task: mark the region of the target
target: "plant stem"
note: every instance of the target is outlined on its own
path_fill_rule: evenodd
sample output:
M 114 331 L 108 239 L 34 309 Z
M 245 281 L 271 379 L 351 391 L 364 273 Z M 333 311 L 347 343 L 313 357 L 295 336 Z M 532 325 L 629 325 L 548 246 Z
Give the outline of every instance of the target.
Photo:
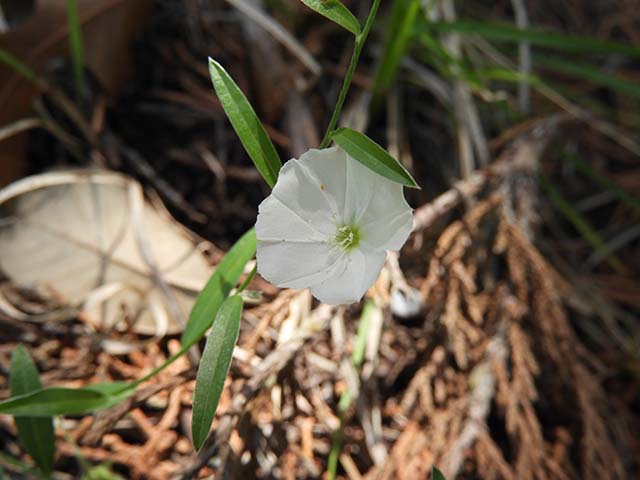
M 330 141 L 330 138 L 336 126 L 341 113 L 342 108 L 354 74 L 357 66 L 360 55 L 373 24 L 380 4 L 380 0 L 373 0 L 372 7 L 366 20 L 364 28 L 360 34 L 356 36 L 355 41 L 354 48 L 348 69 L 346 74 L 339 94 L 338 99 L 324 137 L 319 148 L 326 148 Z
M 69 34 L 71 57 L 74 77 L 76 85 L 76 92 L 78 104 L 82 102 L 84 98 L 84 51 L 82 35 L 79 19 L 77 0 L 67 0 L 67 11 Z
M 238 289 L 236 293 L 237 294 L 239 294 L 244 291 L 251 281 L 255 276 L 257 272 L 257 264 L 256 264 Z
M 332 444 L 327 464 L 326 478 L 329 480 L 336 480 L 337 476 L 338 461 L 342 450 L 346 414 L 354 398 L 351 391 L 347 388 L 341 395 L 338 405 L 339 421 L 340 421 L 338 429 L 333 433 Z M 367 299 L 360 318 L 354 350 L 351 356 L 351 363 L 354 369 L 359 373 L 363 362 L 368 338 L 372 320 L 372 316 L 378 308 L 373 300 Z

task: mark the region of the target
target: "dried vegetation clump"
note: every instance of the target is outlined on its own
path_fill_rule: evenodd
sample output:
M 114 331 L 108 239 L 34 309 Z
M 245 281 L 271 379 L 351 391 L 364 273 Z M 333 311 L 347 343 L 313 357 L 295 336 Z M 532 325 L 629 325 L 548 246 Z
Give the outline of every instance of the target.
M 548 139 L 538 135 L 525 135 L 487 170 L 417 210 L 417 229 L 400 257 L 400 265 L 410 261 L 404 275 L 393 255 L 369 295 L 377 306 L 369 322 L 363 361 L 357 368 L 350 358 L 357 341 L 358 308 L 317 307 L 307 292 L 277 291 L 257 278 L 250 287 L 266 291 L 265 301 L 246 309 L 239 344 L 210 439 L 199 456 L 194 457 L 188 436 L 195 369 L 187 357 L 180 360 L 121 405 L 92 417 L 64 420 L 58 427 L 60 456 L 71 461 L 77 451 L 90 462 L 110 462 L 133 479 L 187 478 L 225 471 L 233 478 L 316 478 L 321 476 L 343 421 L 340 471 L 347 478 L 396 479 L 425 478 L 434 464 L 449 478 L 625 479 L 634 468 L 632 427 L 638 419 L 606 391 L 607 367 L 589 349 L 575 331 L 574 323 L 599 322 L 598 317 L 586 315 L 589 305 L 539 252 L 534 243 L 539 226 L 536 179 L 538 160 Z M 96 381 L 136 379 L 180 347 L 176 340 L 169 340 L 162 349 L 154 343 L 125 355 L 111 355 L 95 349 L 82 323 L 49 328 L 20 325 L 23 338 L 50 338 L 31 350 L 44 371 L 43 382 L 79 385 Z M 391 315 L 398 290 L 418 292 L 423 309 L 409 318 Z M 439 228 L 433 223 L 464 200 L 467 212 Z M 14 344 L 5 343 L 2 350 L 4 365 Z M 350 407 L 342 407 L 341 394 L 351 392 Z M 3 431 L 14 431 L 10 421 L 4 419 Z M 72 441 L 61 436 L 65 429 Z

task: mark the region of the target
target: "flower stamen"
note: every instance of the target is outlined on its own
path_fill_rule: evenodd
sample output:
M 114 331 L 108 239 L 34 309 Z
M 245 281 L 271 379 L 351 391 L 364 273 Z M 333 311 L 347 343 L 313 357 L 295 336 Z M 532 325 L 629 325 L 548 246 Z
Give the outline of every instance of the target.
M 337 230 L 334 239 L 334 243 L 339 247 L 346 251 L 349 251 L 359 246 L 360 241 L 360 232 L 359 228 L 355 225 L 341 225 Z

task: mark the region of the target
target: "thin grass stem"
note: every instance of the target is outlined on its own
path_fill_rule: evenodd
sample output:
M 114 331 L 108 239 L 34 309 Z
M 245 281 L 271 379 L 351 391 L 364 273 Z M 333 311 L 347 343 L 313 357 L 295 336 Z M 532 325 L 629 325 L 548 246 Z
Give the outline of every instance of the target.
M 331 139 L 331 135 L 335 129 L 343 107 L 346 96 L 351 84 L 352 78 L 354 74 L 363 48 L 373 24 L 380 4 L 380 0 L 374 0 L 363 30 L 356 38 L 354 48 L 348 69 L 346 74 L 331 118 L 328 125 L 326 132 L 320 145 L 321 149 L 327 147 Z

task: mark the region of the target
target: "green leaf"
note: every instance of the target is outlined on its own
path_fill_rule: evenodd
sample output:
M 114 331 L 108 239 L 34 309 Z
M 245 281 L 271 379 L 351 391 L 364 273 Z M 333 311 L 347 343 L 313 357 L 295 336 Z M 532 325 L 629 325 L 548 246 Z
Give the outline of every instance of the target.
M 441 472 L 437 467 L 433 466 L 432 469 L 432 471 L 431 480 L 446 480 L 444 476 Z
M 16 73 L 22 76 L 27 80 L 36 84 L 36 85 L 40 85 L 38 78 L 34 71 L 30 69 L 27 65 L 12 55 L 4 49 L 0 48 L 0 62 L 3 63 L 13 70 Z
M 40 418 L 34 417 L 27 417 L 15 418 L 19 441 L 45 475 L 48 476 L 53 468 L 55 451 L 55 437 L 52 417 L 48 416 Z M 23 345 L 19 345 L 12 354 L 10 370 L 10 388 L 12 396 L 27 394 L 33 391 L 43 389 L 38 372 L 27 351 Z
M 242 274 L 246 263 L 252 258 L 256 251 L 256 239 L 255 230 L 251 229 L 238 240 L 225 256 L 216 269 L 199 295 L 191 311 L 190 316 L 181 340 L 183 346 L 191 345 L 199 340 L 210 327 L 221 305 L 231 290 L 235 286 Z
M 215 91 L 229 120 L 248 154 L 258 170 L 272 189 L 276 182 L 281 163 L 277 153 L 252 107 L 241 90 L 221 65 L 209 57 L 209 70 Z
M 97 392 L 108 396 L 115 395 L 119 395 L 129 388 L 130 384 L 126 382 L 117 381 L 115 382 L 110 382 L 98 383 L 85 386 L 82 390 L 88 390 Z
M 579 63 L 575 63 L 563 58 L 555 58 L 548 55 L 535 56 L 535 64 L 584 79 L 595 84 L 610 88 L 617 91 L 622 94 L 628 95 L 636 98 L 640 98 L 640 85 L 634 81 L 629 81 L 622 78 L 593 65 Z
M 242 299 L 238 294 L 228 298 L 221 306 L 216 317 L 206 343 L 197 373 L 193 404 L 192 429 L 192 436 L 194 445 L 197 451 L 201 448 L 209 432 L 231 362 L 233 351 L 238 337 L 242 308 Z
M 359 132 L 346 128 L 340 128 L 334 132 L 331 136 L 334 142 L 344 150 L 352 157 L 373 171 L 395 182 L 411 187 L 419 188 L 415 181 L 406 169 L 396 160 L 388 154 L 385 150 L 372 140 Z
M 387 38 L 385 48 L 374 81 L 374 92 L 376 96 L 382 95 L 388 90 L 392 83 L 402 59 L 406 51 L 408 43 L 411 37 L 412 29 L 420 9 L 421 4 L 420 0 L 395 0 L 393 6 L 387 31 Z
M 44 417 L 69 414 L 73 415 L 89 413 L 98 410 L 108 408 L 121 400 L 123 396 L 109 396 L 97 391 L 86 388 L 77 389 L 58 387 L 50 387 L 12 397 L 0 403 L 0 414 L 6 414 L 24 417 Z
M 416 33 L 427 31 L 450 32 L 455 32 L 463 34 L 475 35 L 499 41 L 524 42 L 539 46 L 556 48 L 567 51 L 599 53 L 614 53 L 627 55 L 633 57 L 640 57 L 640 48 L 627 44 L 603 40 L 595 38 L 564 34 L 559 32 L 530 29 L 522 29 L 510 24 L 470 21 L 462 20 L 453 22 L 423 22 L 415 28 Z
M 344 28 L 356 36 L 358 36 L 361 32 L 360 24 L 353 14 L 338 0 L 301 0 L 306 6 Z

